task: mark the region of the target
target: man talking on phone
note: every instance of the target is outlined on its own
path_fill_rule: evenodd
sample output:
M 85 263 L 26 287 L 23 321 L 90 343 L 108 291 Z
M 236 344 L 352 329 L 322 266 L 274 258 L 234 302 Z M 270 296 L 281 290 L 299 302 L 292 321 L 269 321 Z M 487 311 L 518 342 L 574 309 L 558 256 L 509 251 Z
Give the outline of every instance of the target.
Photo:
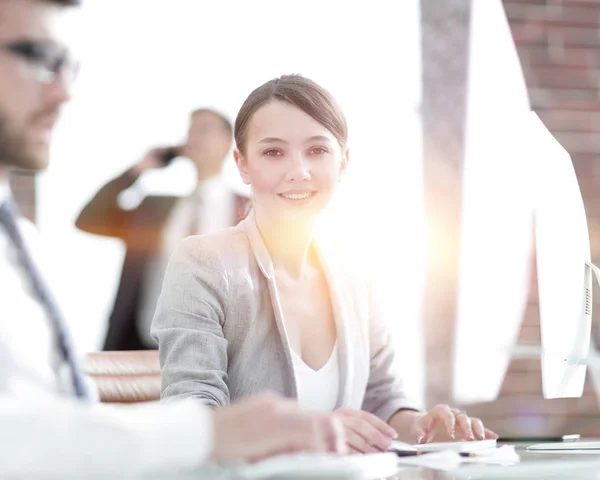
M 169 257 L 179 241 L 190 235 L 212 233 L 237 224 L 244 212 L 247 199 L 231 191 L 222 180 L 221 171 L 232 144 L 232 125 L 222 114 L 210 109 L 197 109 L 191 115 L 187 138 L 182 146 L 160 147 L 152 149 L 138 162 L 121 175 L 104 185 L 83 209 L 75 223 L 78 228 L 87 232 L 121 239 L 125 243 L 126 251 L 119 287 L 115 299 L 104 344 L 104 350 L 133 350 L 158 348 L 149 332 Z M 177 156 L 187 157 L 195 164 L 197 173 L 197 184 L 194 192 L 186 197 L 148 195 L 136 208 L 129 210 L 119 204 L 119 195 L 134 184 L 146 170 L 166 167 Z
M 0 478 L 32 478 L 38 476 L 88 478 L 100 475 L 122 478 L 149 472 L 156 473 L 193 469 L 210 460 L 222 461 L 256 459 L 295 451 L 336 452 L 344 448 L 341 427 L 329 417 L 303 412 L 294 402 L 273 396 L 259 397 L 213 411 L 194 401 L 169 404 L 150 403 L 143 406 L 115 407 L 94 403 L 95 393 L 85 377 L 60 308 L 53 299 L 49 272 L 44 269 L 41 240 L 34 226 L 20 215 L 9 188 L 9 173 L 14 170 L 41 171 L 47 167 L 51 136 L 62 107 L 70 98 L 69 86 L 78 70 L 56 28 L 56 23 L 77 0 L 0 0 L 0 420 Z

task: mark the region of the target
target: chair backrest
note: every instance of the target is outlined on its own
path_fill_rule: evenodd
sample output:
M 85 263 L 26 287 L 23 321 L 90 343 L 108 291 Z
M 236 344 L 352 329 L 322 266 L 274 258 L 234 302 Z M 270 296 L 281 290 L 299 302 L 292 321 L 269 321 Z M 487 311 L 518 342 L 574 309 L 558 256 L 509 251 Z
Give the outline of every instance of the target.
M 85 373 L 93 379 L 99 391 L 100 399 L 103 403 L 135 403 L 159 400 L 161 388 L 160 367 L 157 350 L 148 351 L 114 351 L 89 353 L 86 357 L 84 367 Z

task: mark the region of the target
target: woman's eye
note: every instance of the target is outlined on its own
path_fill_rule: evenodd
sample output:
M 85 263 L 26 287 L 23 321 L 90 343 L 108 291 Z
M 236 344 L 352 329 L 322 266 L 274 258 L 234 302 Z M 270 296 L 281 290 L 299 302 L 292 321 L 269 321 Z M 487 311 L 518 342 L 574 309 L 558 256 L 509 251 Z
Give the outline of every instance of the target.
M 310 152 L 311 154 L 316 155 L 323 155 L 329 152 L 328 151 L 325 147 L 315 147 L 310 150 Z
M 270 149 L 263 152 L 263 154 L 267 156 L 281 156 L 282 154 L 282 152 L 278 150 L 274 149 Z

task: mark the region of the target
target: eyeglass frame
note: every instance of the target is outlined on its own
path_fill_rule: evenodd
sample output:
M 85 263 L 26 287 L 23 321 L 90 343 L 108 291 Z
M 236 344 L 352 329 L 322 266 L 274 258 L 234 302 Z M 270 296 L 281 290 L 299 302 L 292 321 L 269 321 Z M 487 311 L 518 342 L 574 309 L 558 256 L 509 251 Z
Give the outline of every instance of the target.
M 35 79 L 41 83 L 47 85 L 52 84 L 61 73 L 65 74 L 68 84 L 72 83 L 75 79 L 79 71 L 79 62 L 73 58 L 67 48 L 58 45 L 50 41 L 30 39 L 24 39 L 10 42 L 4 44 L 0 44 L 0 49 L 22 60 L 28 64 Z

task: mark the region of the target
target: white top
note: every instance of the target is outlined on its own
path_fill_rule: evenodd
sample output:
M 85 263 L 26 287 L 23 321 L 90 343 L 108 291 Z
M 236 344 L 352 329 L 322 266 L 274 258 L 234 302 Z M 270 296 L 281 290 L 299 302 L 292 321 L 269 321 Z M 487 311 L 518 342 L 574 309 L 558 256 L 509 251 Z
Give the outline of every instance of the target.
M 310 367 L 292 350 L 292 358 L 297 386 L 298 398 L 298 402 L 302 407 L 306 409 L 329 413 L 335 409 L 338 397 L 340 379 L 338 353 L 336 341 L 330 357 L 326 363 L 320 369 L 315 371 Z
M 162 235 L 162 246 L 155 258 L 150 261 L 146 270 L 143 282 L 142 298 L 140 302 L 138 316 L 139 320 L 138 331 L 140 337 L 147 346 L 155 346 L 156 343 L 150 334 L 151 325 L 169 258 L 177 245 L 182 239 L 191 234 L 207 234 L 219 231 L 231 226 L 235 211 L 235 197 L 219 175 L 200 183 L 195 193 L 178 201 L 165 225 Z
M 16 252 L 5 231 L 0 224 L 0 443 L 1 447 L 0 478 L 12 475 L 25 478 L 35 475 L 53 474 L 58 478 L 70 475 L 115 474 L 122 476 L 157 470 L 173 471 L 197 466 L 207 457 L 212 447 L 212 423 L 209 411 L 194 403 L 161 405 L 157 403 L 119 408 L 100 404 L 81 403 L 71 397 L 70 377 L 61 359 L 50 322 L 34 294 L 30 282 L 17 261 Z M 39 234 L 33 224 L 21 218 L 18 223 L 23 237 L 33 258 L 46 278 Z M 0 178 L 0 205 L 11 195 L 6 179 Z

